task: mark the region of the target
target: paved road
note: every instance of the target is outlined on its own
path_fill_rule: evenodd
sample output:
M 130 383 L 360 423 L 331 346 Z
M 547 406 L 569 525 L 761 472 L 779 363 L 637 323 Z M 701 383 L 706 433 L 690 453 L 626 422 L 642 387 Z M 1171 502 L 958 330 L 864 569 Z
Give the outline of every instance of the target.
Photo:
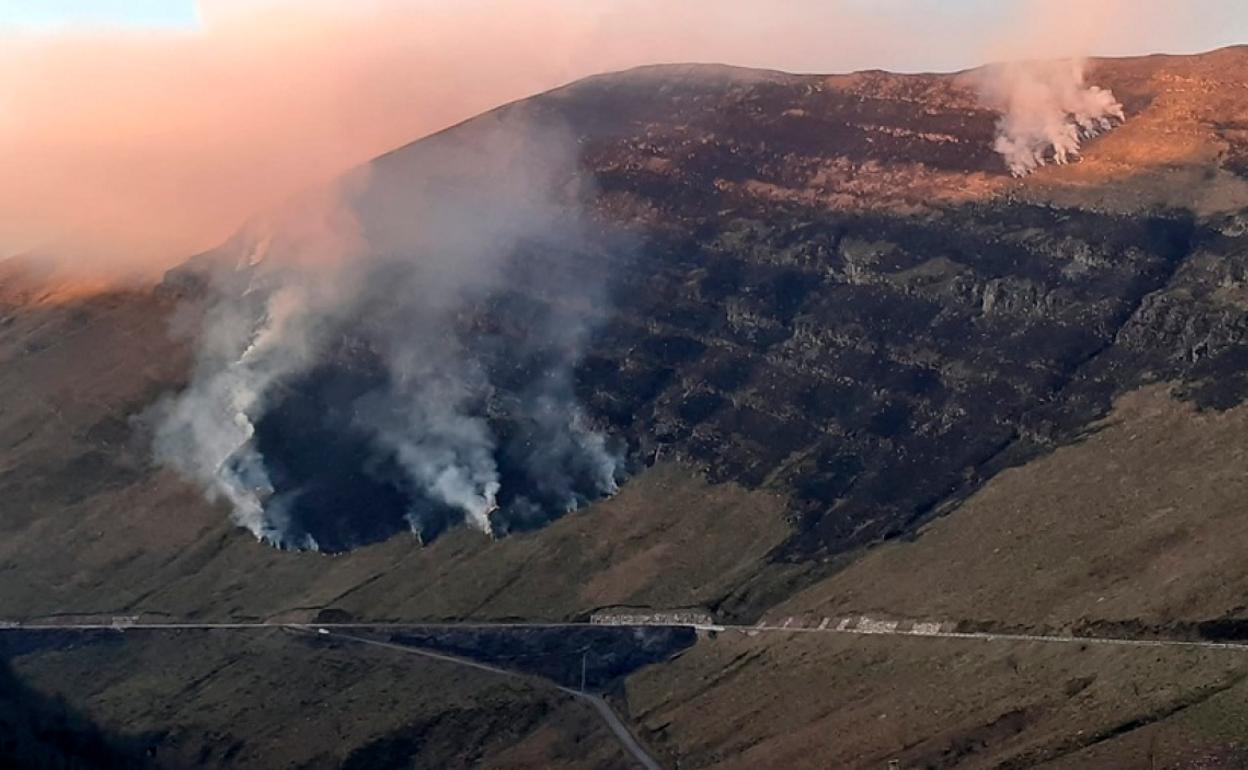
M 809 627 L 787 624 L 739 625 L 735 624 L 661 623 L 516 622 L 391 622 L 298 623 L 257 621 L 204 623 L 182 622 L 104 622 L 82 623 L 28 622 L 17 624 L 0 623 L 0 631 L 68 631 L 119 630 L 123 631 L 234 630 L 282 628 L 306 631 L 321 629 L 341 635 L 351 630 L 396 631 L 407 629 L 524 629 L 579 628 L 647 625 L 657 627 L 689 627 L 699 631 L 780 634 L 826 634 L 974 640 L 989 642 L 1030 642 L 1064 644 L 1088 644 L 1122 646 L 1216 649 L 1248 652 L 1248 643 L 1169 639 L 1139 639 L 1124 637 L 1104 637 L 925 630 L 869 627 L 865 628 L 829 626 Z
M 499 675 L 520 679 L 556 689 L 590 705 L 603 720 L 621 745 L 645 770 L 662 770 L 605 700 L 596 695 L 556 684 L 546 679 L 459 657 L 346 633 L 350 630 L 390 631 L 408 629 L 451 628 L 546 628 L 589 627 L 588 623 L 345 623 L 303 624 L 275 622 L 228 622 L 206 623 L 168 622 L 142 622 L 120 619 L 109 623 L 0 623 L 0 631 L 152 631 L 281 629 L 298 631 L 322 637 L 335 638 L 442 661 Z
M 595 708 L 606 722 L 621 744 L 647 770 L 662 770 L 661 766 L 648 754 L 614 712 L 606 701 L 598 696 L 586 693 L 582 693 L 578 696 L 583 698 Z
M 467 629 L 582 628 L 600 625 L 581 622 L 382 622 L 297 623 L 273 621 L 224 622 L 160 622 L 113 620 L 112 621 L 76 622 L 44 621 L 9 623 L 0 620 L 0 632 L 8 630 L 78 630 L 212 630 L 216 629 L 233 630 L 276 628 L 311 630 L 322 628 L 338 631 L 345 630 L 389 630 L 450 628 Z M 659 624 L 664 625 L 686 625 L 682 624 Z
M 112 622 L 77 623 L 41 622 L 0 622 L 0 631 L 161 631 L 285 629 L 346 640 L 451 663 L 495 674 L 544 684 L 585 702 L 599 714 L 625 750 L 646 770 L 661 770 L 661 766 L 650 756 L 606 701 L 599 696 L 558 685 L 548 680 L 463 658 L 355 635 L 349 631 L 392 631 L 439 628 L 478 629 L 570 628 L 633 626 L 637 623 L 537 622 L 376 623 L 359 622 L 343 623 L 228 622 L 208 623 L 170 622 L 141 622 L 122 617 Z M 840 622 L 834 625 L 826 618 L 818 626 L 808 627 L 792 621 L 746 625 L 699 623 L 647 623 L 657 627 L 691 627 L 699 631 L 755 634 L 823 634 L 908 637 L 914 639 L 949 639 L 982 642 L 1026 642 L 1052 644 L 1087 644 L 1136 647 L 1212 649 L 1248 653 L 1248 643 L 1168 639 L 1147 639 L 978 632 L 941 631 L 935 622 L 908 627 L 892 623 L 859 618 L 862 625 Z
M 734 631 L 796 634 L 818 633 L 869 636 L 897 636 L 915 638 L 933 638 L 975 640 L 990 642 L 1032 642 L 1062 644 L 1086 644 L 1143 647 L 1197 648 L 1230 650 L 1248 653 L 1248 643 L 1165 639 L 1136 639 L 1121 637 L 1104 637 L 1024 634 L 981 632 L 929 631 L 913 631 L 898 629 L 865 629 L 826 627 L 788 627 L 779 625 L 729 626 L 708 625 L 698 627 L 704 630 L 730 630 Z
M 661 766 L 649 755 L 606 701 L 597 695 L 558 685 L 539 677 L 527 675 L 464 658 L 354 635 L 326 629 L 326 633 L 318 635 L 384 648 L 459 665 L 499 675 L 538 683 L 544 686 L 551 687 L 589 704 L 602 718 L 623 748 L 646 770 L 662 770 Z M 299 630 L 311 632 L 310 629 L 300 628 Z

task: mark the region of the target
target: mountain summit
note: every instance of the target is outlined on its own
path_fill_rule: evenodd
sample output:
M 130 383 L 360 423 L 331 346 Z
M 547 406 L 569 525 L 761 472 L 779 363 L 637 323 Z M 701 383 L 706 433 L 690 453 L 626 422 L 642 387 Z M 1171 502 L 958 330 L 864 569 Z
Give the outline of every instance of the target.
M 879 631 L 878 637 L 722 633 L 617 644 L 604 686 L 660 760 L 685 767 L 756 766 L 1101 767 L 1151 752 L 1172 767 L 1240 767 L 1241 652 L 1143 643 L 1242 639 L 1242 428 L 1248 395 L 1248 47 L 1195 56 L 1092 60 L 1082 77 L 1114 119 L 1076 125 L 1076 146 L 1043 149 L 1021 177 L 1002 153 L 1003 111 L 984 96 L 987 73 L 800 75 L 708 65 L 655 66 L 594 77 L 491 112 L 380 157 L 329 190 L 256 218 L 231 241 L 174 269 L 159 286 L 83 294 L 11 262 L 0 281 L 1 606 L 15 620 L 116 615 L 213 621 L 583 621 L 598 613 L 690 612 L 726 625 Z M 411 672 L 411 691 L 327 646 L 325 682 L 302 676 L 294 652 L 263 636 L 250 663 L 223 643 L 186 635 L 180 652 L 153 638 L 124 652 L 151 680 L 87 680 L 98 645 L 48 638 L 11 650 L 15 672 L 36 689 L 84 688 L 89 716 L 135 735 L 165 729 L 168 766 L 384 764 L 416 744 L 425 765 L 572 766 L 579 740 L 606 766 L 625 761 L 566 698 L 465 680 L 475 696 L 451 703 L 443 673 Z M 413 712 L 276 745 L 285 712 L 256 713 L 247 698 L 276 671 L 292 703 L 333 686 L 343 713 L 412 700 Z M 517 642 L 441 637 L 421 645 L 574 677 L 497 651 Z M 204 678 L 180 683 L 151 662 L 170 655 L 201 656 Z M 598 642 L 541 637 L 523 644 L 567 660 Z M 148 699 L 187 688 L 167 710 Z M 1125 643 L 1060 643 L 1071 635 Z

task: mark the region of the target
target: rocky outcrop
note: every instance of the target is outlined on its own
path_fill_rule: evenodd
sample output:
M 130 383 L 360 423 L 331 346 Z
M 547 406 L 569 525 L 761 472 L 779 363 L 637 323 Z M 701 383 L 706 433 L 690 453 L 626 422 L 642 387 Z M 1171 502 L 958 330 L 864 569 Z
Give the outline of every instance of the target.
M 575 370 L 575 392 L 597 426 L 627 443 L 633 467 L 665 455 L 692 463 L 709 477 L 784 492 L 798 533 L 777 557 L 806 562 L 907 532 L 999 471 L 1075 436 L 1106 411 L 1114 395 L 1156 379 L 1185 379 L 1202 404 L 1229 405 L 1248 392 L 1237 371 L 1247 324 L 1242 217 L 1201 218 L 1188 209 L 1155 207 L 1127 212 L 1100 205 L 1036 200 L 1044 177 L 1013 183 L 991 148 L 993 117 L 955 77 L 870 74 L 838 79 L 687 66 L 649 69 L 595 78 L 503 110 L 563 126 L 577 138 L 581 164 L 594 180 L 595 247 L 571 256 L 552 252 L 523 254 L 528 281 L 515 281 L 464 321 L 467 330 L 488 329 L 500 352 L 526 348 L 526 329 L 560 303 L 581 302 L 593 317 L 591 339 Z M 592 301 L 543 289 L 553 275 L 574 286 L 578 274 L 605 278 L 606 291 Z M 517 365 L 503 357 L 491 363 L 501 384 L 541 375 L 540 363 Z M 387 157 L 388 171 L 419 166 L 420 143 Z M 1106 74 L 1129 94 L 1141 87 L 1139 77 L 1108 63 Z M 487 411 L 502 414 L 512 394 L 502 387 Z M 1126 101 L 1137 112 L 1151 107 L 1137 95 Z

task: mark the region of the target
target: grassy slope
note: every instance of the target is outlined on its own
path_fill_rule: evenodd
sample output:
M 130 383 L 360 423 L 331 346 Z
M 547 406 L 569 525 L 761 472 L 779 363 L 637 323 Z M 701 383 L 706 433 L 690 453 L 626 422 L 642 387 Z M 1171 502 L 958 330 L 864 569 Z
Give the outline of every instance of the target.
M 1190 405 L 1172 400 L 1162 388 L 1151 388 L 1122 398 L 1113 413 L 1082 441 L 995 478 L 952 515 L 932 522 L 910 542 L 890 542 L 871 550 L 843 571 L 792 598 L 776 614 L 878 612 L 912 618 L 995 621 L 1023 626 L 1067 627 L 1083 620 L 1138 620 L 1154 625 L 1244 612 L 1248 590 L 1248 520 L 1243 515 L 1243 502 L 1248 494 L 1247 407 L 1198 414 Z
M 1011 643 L 987 644 L 977 641 L 811 635 L 746 637 L 732 633 L 704 643 L 672 663 L 632 677 L 628 692 L 633 714 L 648 731 L 651 745 L 681 759 L 681 767 L 879 768 L 895 757 L 905 767 L 944 768 L 1030 767 L 1047 761 L 1057 768 L 1110 739 L 1114 731 L 1161 717 L 1184 704 L 1199 703 L 1248 675 L 1248 659 L 1236 653 Z M 1248 714 L 1238 708 L 1225 714 L 1222 735 L 1205 735 L 1200 746 L 1224 745 L 1248 728 Z M 1137 762 L 1149 745 L 1121 743 L 1107 754 L 1113 761 L 1089 767 L 1148 767 Z M 1157 743 L 1174 758 L 1191 756 L 1178 730 Z M 1231 699 L 1243 689 L 1225 692 Z
M 195 488 L 152 466 L 144 436 L 128 420 L 186 376 L 187 352 L 167 335 L 176 304 L 148 294 L 98 296 L 82 304 L 41 306 L 15 313 L 0 337 L 0 470 L 0 615 L 31 616 L 69 612 L 149 612 L 181 617 L 257 617 L 333 605 L 368 618 L 523 617 L 562 618 L 609 604 L 676 606 L 703 603 L 725 593 L 788 534 L 782 498 L 728 484 L 712 486 L 678 465 L 660 465 L 630 482 L 618 497 L 567 517 L 539 532 L 492 542 L 472 532 L 457 530 L 426 548 L 404 536 L 339 557 L 275 552 L 230 525 L 225 511 L 204 501 Z
M 402 538 L 343 557 L 278 554 L 250 542 L 188 486 L 149 467 L 142 444 L 131 444 L 124 419 L 185 376 L 186 352 L 165 338 L 169 305 L 148 297 L 106 295 L 72 305 L 53 302 L 0 321 L 0 606 L 5 614 L 142 609 L 203 616 L 264 615 L 332 604 L 360 614 L 420 617 L 568 614 L 609 603 L 685 604 L 703 601 L 733 584 L 786 532 L 780 501 L 730 486 L 708 487 L 680 468 L 663 467 L 633 482 L 620 497 L 534 535 L 490 545 L 463 531 L 423 550 Z M 739 766 L 880 766 L 891 756 L 944 765 L 991 766 L 1010 757 L 1074 767 L 1146 766 L 1147 752 L 1160 743 L 1170 760 L 1191 759 L 1202 746 L 1223 753 L 1245 731 L 1238 663 L 1205 653 L 971 645 L 927 640 L 721 639 L 701 644 L 674 663 L 634 676 L 629 693 L 632 709 L 689 767 L 731 755 Z M 848 569 L 794 597 L 775 614 L 855 611 L 1052 626 L 1099 618 L 1160 623 L 1237 611 L 1244 603 L 1241 442 L 1246 411 L 1200 416 L 1154 391 L 1129 397 L 1098 434 L 1030 465 L 1004 473 L 952 515 L 931 525 L 914 541 L 875 548 Z M 234 667 L 217 677 L 221 701 L 200 690 L 176 708 L 143 705 L 153 693 L 177 693 L 186 668 L 227 654 L 183 643 L 185 654 L 161 674 L 127 652 L 127 677 L 109 673 L 119 653 L 72 662 L 81 651 L 33 656 L 19 670 L 39 686 L 92 692 L 91 716 L 119 725 L 189 725 L 186 751 L 214 725 L 248 724 L 271 753 L 321 737 L 320 731 L 286 733 L 332 685 L 309 676 L 303 655 L 279 658 L 292 675 Z M 1241 180 L 1200 177 L 1221 140 L 1207 125 L 1185 126 L 1179 143 L 1170 118 L 1183 115 L 1195 93 L 1181 82 L 1156 101 L 1156 113 L 1106 137 L 1086 164 L 1047 171 L 1019 185 L 1021 196 L 1132 211 L 1189 197 L 1193 184 L 1209 193 L 1198 208 L 1212 212 L 1244 205 Z M 408 725 L 458 707 L 437 699 L 460 677 L 412 686 Z M 547 722 L 519 744 L 499 751 L 546 753 L 563 741 L 561 729 Z M 288 705 L 239 713 L 239 695 L 281 691 Z M 1142 131 L 1175 153 L 1135 159 Z M 469 686 L 468 694 L 506 710 L 512 701 Z M 364 745 L 378 735 L 347 731 L 340 744 Z M 1148 170 L 1130 184 L 1118 184 L 1126 168 Z M 1116 736 L 1104 734 L 1139 719 L 1149 724 Z M 1142 100 L 1157 90 L 1151 75 L 1137 87 Z M 329 666 L 348 666 L 360 657 L 354 652 Z
M 729 484 L 711 486 L 680 465 L 665 464 L 642 473 L 616 497 L 536 532 L 495 542 L 461 529 L 424 548 L 405 536 L 338 557 L 273 551 L 230 525 L 226 511 L 205 501 L 197 489 L 152 465 L 141 429 L 129 420 L 185 378 L 190 356 L 168 333 L 178 307 L 168 298 L 138 292 L 39 302 L 0 311 L 0 619 L 68 613 L 142 613 L 154 618 L 307 617 L 330 605 L 364 618 L 528 617 L 564 618 L 612 604 L 676 606 L 704 603 L 725 593 L 789 534 L 782 499 Z M 169 766 L 232 766 L 381 767 L 390 758 L 419 755 L 423 767 L 612 767 L 619 759 L 617 747 L 583 705 L 413 660 L 361 650 L 312 651 L 283 638 L 252 640 L 206 636 L 143 639 L 131 634 L 127 645 L 25 655 L 14 666 L 24 685 L 65 700 L 107 731 L 132 736 L 162 731 L 160 762 Z
M 922 767 L 1149 767 L 1237 767 L 1245 758 L 1240 747 L 1247 732 L 1248 656 L 1238 653 L 817 635 L 745 638 L 729 636 L 703 643 L 673 664 L 632 677 L 629 695 L 636 715 L 687 764 L 753 765 L 882 767 L 891 756 Z M 768 614 L 812 618 L 864 612 L 886 617 L 982 621 L 1023 627 L 1061 629 L 1097 621 L 1136 621 L 1151 627 L 1242 613 L 1248 589 L 1248 520 L 1241 515 L 1248 481 L 1244 468 L 1248 407 L 1200 414 L 1158 386 L 1128 395 L 1083 441 L 996 477 L 952 514 L 929 524 L 912 541 L 883 543 Z
M 97 724 L 127 735 L 145 735 L 154 752 L 153 766 L 429 768 L 473 767 L 486 760 L 491 767 L 629 767 L 628 762 L 600 719 L 586 706 L 546 686 L 470 670 L 452 664 L 350 644 L 325 644 L 279 631 L 253 633 L 188 634 L 131 632 L 121 641 L 98 643 L 16 657 L 13 667 L 30 687 L 80 703 Z
M 657 742 L 690 766 L 883 767 L 894 757 L 905 767 L 1230 768 L 1246 766 L 1248 657 L 1203 652 L 823 636 L 722 638 L 701 644 L 670 665 L 633 676 L 629 693 L 634 710 Z M 1115 411 L 1082 441 L 995 478 L 950 515 L 932 522 L 912 539 L 887 543 L 858 555 L 845 569 L 793 596 L 767 614 L 819 616 L 866 612 L 895 617 L 987 621 L 1024 627 L 1067 628 L 1095 621 L 1136 621 L 1152 627 L 1248 612 L 1248 519 L 1244 518 L 1247 407 L 1201 414 L 1156 387 L 1123 397 Z M 1248 201 L 1244 180 L 1213 167 L 1237 134 L 1226 127 L 1242 113 L 1242 90 L 1226 86 L 1244 66 L 1244 48 L 1193 58 L 1099 62 L 1096 77 L 1147 111 L 1096 144 L 1083 164 L 1047 169 L 1015 186 L 1019 198 L 1128 212 L 1175 205 L 1202 214 L 1239 209 Z M 1219 83 L 1217 88 L 1192 87 L 1193 77 Z

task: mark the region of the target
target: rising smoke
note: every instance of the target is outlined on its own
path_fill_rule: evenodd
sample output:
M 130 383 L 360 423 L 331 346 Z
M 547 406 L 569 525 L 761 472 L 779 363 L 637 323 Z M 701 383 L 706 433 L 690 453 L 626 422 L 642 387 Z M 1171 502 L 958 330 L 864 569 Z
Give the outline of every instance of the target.
M 967 67 L 986 59 L 1043 58 L 1173 48 L 1172 34 L 1189 46 L 1199 26 L 1223 23 L 1235 0 L 1020 0 L 985 14 L 982 3 L 868 3 L 857 0 L 600 0 L 198 0 L 204 23 L 200 29 L 135 31 L 75 29 L 48 35 L 0 30 L 0 258 L 37 246 L 61 254 L 74 268 L 115 278 L 136 272 L 147 279 L 198 251 L 215 247 L 251 216 L 398 145 L 501 104 L 598 72 L 661 62 L 716 62 L 814 73 L 880 67 L 915 71 Z
M 140 33 L 85 31 L 50 37 L 3 34 L 0 57 L 0 258 L 34 244 L 50 244 L 76 266 L 106 273 L 157 272 L 229 236 L 255 211 L 271 211 L 200 262 L 216 297 L 197 328 L 198 359 L 192 382 L 155 408 L 157 456 L 231 505 L 236 520 L 261 538 L 282 546 L 334 549 L 386 535 L 387 526 L 343 525 L 340 511 L 394 511 L 396 520 L 427 539 L 458 520 L 497 534 L 532 525 L 614 491 L 621 475 L 620 452 L 576 403 L 573 366 L 587 344 L 601 281 L 597 239 L 578 215 L 574 142 L 555 127 L 488 121 L 389 156 L 327 188 L 322 183 L 398 144 L 488 108 L 594 72 L 662 61 L 709 61 L 821 71 L 870 66 L 931 67 L 907 55 L 931 49 L 932 31 L 925 16 L 882 14 L 851 0 L 797 0 L 782 4 L 740 0 L 612 0 L 477 0 L 461 3 L 396 0 L 201 0 L 205 24 L 201 30 Z M 1016 172 L 1073 156 L 1082 138 L 1122 118 L 1108 92 L 1083 86 L 1080 72 L 1017 75 L 1010 69 L 988 89 L 1004 114 L 998 145 Z M 998 32 L 958 22 L 936 37 L 959 57 Z
M 195 267 L 211 276 L 216 299 L 202 321 L 197 369 L 188 389 L 163 401 L 155 410 L 157 457 L 229 503 L 236 522 L 267 542 L 284 547 L 339 550 L 390 534 L 379 515 L 427 539 L 459 520 L 489 535 L 531 527 L 616 491 L 623 474 L 622 451 L 594 428 L 575 398 L 572 372 L 591 330 L 585 308 L 600 300 L 603 284 L 577 263 L 596 259 L 597 244 L 579 211 L 588 184 L 578 175 L 573 137 L 515 107 L 382 158 L 324 192 L 303 197 L 251 226 Z
M 203 28 L 192 30 L 130 31 L 78 29 L 52 35 L 0 33 L 0 258 L 32 247 L 68 255 L 73 267 L 108 274 L 160 271 L 231 236 L 246 218 L 406 142 L 497 106 L 598 72 L 666 61 L 722 61 L 748 65 L 815 68 L 829 49 L 829 29 L 838 35 L 836 67 L 875 64 L 879 36 L 840 32 L 873 23 L 869 18 L 851 19 L 839 0 L 793 0 L 780 5 L 749 0 L 610 0 L 603 2 L 567 0 L 199 0 Z
M 1078 159 L 1083 141 L 1108 131 L 1125 120 L 1123 107 L 1109 90 L 1085 83 L 1083 60 L 1015 62 L 987 67 L 977 75 L 977 83 L 985 102 L 1001 112 L 993 148 L 1000 153 L 1013 176 L 1024 176 L 1047 163 L 1064 164 Z

